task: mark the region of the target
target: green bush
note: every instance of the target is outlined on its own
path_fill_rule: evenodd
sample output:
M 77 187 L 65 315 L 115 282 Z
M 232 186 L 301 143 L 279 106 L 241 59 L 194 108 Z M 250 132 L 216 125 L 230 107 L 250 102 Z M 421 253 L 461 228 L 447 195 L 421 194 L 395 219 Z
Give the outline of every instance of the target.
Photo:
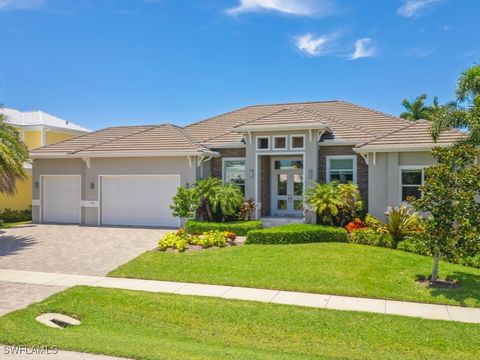
M 164 235 L 164 236 L 159 242 L 159 247 L 161 250 L 165 250 L 169 248 L 173 248 L 176 249 L 181 252 L 185 250 L 188 244 L 187 238 L 184 236 L 179 235 L 175 233 L 168 233 Z
M 185 251 L 188 245 L 198 245 L 204 248 L 213 247 L 211 246 L 225 247 L 229 238 L 228 233 L 217 231 L 212 231 L 206 232 L 202 235 L 191 235 L 187 233 L 182 229 L 180 229 L 175 233 L 169 233 L 165 234 L 163 238 L 159 242 L 159 250 L 165 250 L 169 248 L 175 249 L 181 252 Z
M 347 242 L 347 233 L 345 229 L 337 227 L 319 225 L 303 224 L 289 224 L 260 230 L 253 230 L 248 233 L 246 243 L 249 244 L 288 244 L 303 243 L 326 242 Z
M 349 235 L 349 242 L 359 244 L 392 248 L 393 242 L 391 235 L 387 234 L 379 233 L 375 231 L 370 228 L 362 228 L 352 231 Z
M 404 240 L 399 243 L 398 244 L 397 249 L 400 250 L 415 253 L 421 255 L 427 256 L 431 256 L 431 254 L 428 248 L 425 244 L 421 239 L 421 238 L 420 234 L 419 236 L 414 236 L 408 237 Z
M 15 222 L 28 221 L 32 220 L 32 212 L 31 208 L 22 210 L 14 210 L 6 208 L 3 212 L 0 212 L 0 220 L 2 220 L 6 223 L 11 222 Z
M 185 225 L 185 230 L 190 234 L 202 234 L 206 232 L 215 230 L 220 231 L 225 231 L 232 232 L 239 236 L 246 236 L 249 231 L 257 229 L 262 229 L 263 225 L 261 221 L 257 220 L 249 221 L 218 222 L 212 222 L 197 220 L 188 220 Z
M 478 268 L 480 268 L 480 254 L 477 254 L 473 256 L 466 257 L 460 260 L 460 264 L 467 266 Z

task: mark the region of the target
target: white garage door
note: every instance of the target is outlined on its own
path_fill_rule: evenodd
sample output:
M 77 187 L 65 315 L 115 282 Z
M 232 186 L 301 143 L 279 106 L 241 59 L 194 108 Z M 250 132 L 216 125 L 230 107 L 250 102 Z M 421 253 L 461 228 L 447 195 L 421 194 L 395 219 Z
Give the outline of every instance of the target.
M 43 222 L 58 223 L 80 223 L 80 211 L 81 189 L 81 177 L 76 175 L 73 176 L 54 175 L 50 176 L 43 176 L 42 216 Z
M 156 226 L 175 227 L 179 226 L 179 220 L 173 217 L 170 207 L 172 199 L 180 185 L 180 175 L 123 175 L 121 176 L 101 176 L 101 225 L 108 225 Z

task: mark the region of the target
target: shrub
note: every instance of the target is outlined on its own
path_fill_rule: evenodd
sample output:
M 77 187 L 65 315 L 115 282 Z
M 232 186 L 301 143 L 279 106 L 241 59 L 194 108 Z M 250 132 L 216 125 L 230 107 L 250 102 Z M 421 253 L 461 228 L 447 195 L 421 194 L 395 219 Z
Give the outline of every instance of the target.
M 423 228 L 421 224 L 421 220 L 419 216 L 412 207 L 404 204 L 398 207 L 395 207 L 386 213 L 387 220 L 386 227 L 392 238 L 394 242 L 395 247 L 399 242 L 403 240 L 408 236 L 411 236 L 423 232 Z
M 378 233 L 372 229 L 368 228 L 362 228 L 349 233 L 349 240 L 351 243 L 367 245 L 384 247 L 391 248 L 393 245 L 393 241 L 391 235 L 387 234 Z
M 260 230 L 253 230 L 248 233 L 246 243 L 249 244 L 287 244 L 302 243 L 325 242 L 347 242 L 347 233 L 345 229 L 336 227 L 306 224 L 289 224 Z
M 204 248 L 210 247 L 214 246 L 223 247 L 227 245 L 227 240 L 229 240 L 232 235 L 232 233 L 229 233 L 217 231 L 211 231 L 207 232 L 202 235 L 191 235 L 182 229 L 180 229 L 175 233 L 167 233 L 159 242 L 159 246 L 160 250 L 165 250 L 169 248 L 175 249 L 180 252 L 185 251 L 188 245 L 198 245 Z M 235 236 L 233 233 L 233 238 Z
M 345 227 L 348 233 L 350 233 L 352 232 L 366 227 L 366 224 L 361 219 L 357 218 L 356 219 L 348 223 Z
M 28 221 L 32 220 L 32 212 L 31 208 L 22 210 L 14 210 L 6 208 L 3 212 L 0 212 L 0 220 L 2 220 L 5 222 L 15 222 Z
M 431 254 L 428 248 L 425 244 L 425 243 L 421 238 L 421 236 L 411 236 L 402 241 L 397 245 L 397 249 L 404 251 L 415 253 L 421 255 L 427 256 L 431 256 Z
M 480 254 L 477 254 L 473 256 L 466 257 L 460 260 L 460 264 L 467 266 L 478 268 L 480 268 Z
M 192 236 L 191 239 L 192 239 L 190 243 L 193 245 L 199 245 L 205 248 L 215 246 L 221 247 L 225 247 L 227 243 L 227 237 L 225 233 L 220 231 L 210 231 L 206 232 L 201 236 Z
M 188 244 L 186 237 L 177 235 L 176 233 L 167 233 L 159 242 L 159 247 L 161 250 L 165 250 L 169 248 L 173 248 L 176 249 L 181 252 L 185 250 Z
M 212 222 L 196 220 L 190 220 L 186 222 L 185 227 L 186 231 L 191 234 L 202 234 L 208 231 L 212 231 L 212 230 L 233 232 L 238 236 L 245 236 L 251 230 L 258 229 L 262 229 L 263 225 L 261 221 L 257 220 L 251 221 L 244 221 L 222 222 Z

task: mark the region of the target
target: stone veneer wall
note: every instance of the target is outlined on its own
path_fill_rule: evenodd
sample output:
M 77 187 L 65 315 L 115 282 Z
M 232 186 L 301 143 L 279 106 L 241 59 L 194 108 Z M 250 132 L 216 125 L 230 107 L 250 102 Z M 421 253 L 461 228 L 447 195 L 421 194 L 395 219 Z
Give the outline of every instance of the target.
M 222 178 L 223 177 L 222 170 L 222 158 L 235 157 L 245 157 L 246 155 L 246 149 L 244 148 L 233 148 L 231 149 L 215 149 L 214 151 L 220 152 L 221 156 L 222 157 L 216 158 L 212 158 L 211 161 L 211 176 L 216 176 L 214 177 Z
M 368 166 L 362 156 L 359 155 L 354 152 L 352 146 L 342 145 L 344 146 L 320 146 L 318 156 L 318 178 L 319 182 L 326 182 L 326 156 L 345 155 L 357 155 L 357 181 L 362 198 L 365 210 L 368 210 Z

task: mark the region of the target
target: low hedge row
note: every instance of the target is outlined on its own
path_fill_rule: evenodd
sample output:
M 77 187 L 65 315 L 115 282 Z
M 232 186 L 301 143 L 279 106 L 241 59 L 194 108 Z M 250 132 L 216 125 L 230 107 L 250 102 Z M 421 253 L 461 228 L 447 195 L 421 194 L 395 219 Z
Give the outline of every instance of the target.
M 193 234 L 202 234 L 208 231 L 228 231 L 233 233 L 238 236 L 246 236 L 249 231 L 263 228 L 263 224 L 260 220 L 248 221 L 221 222 L 212 222 L 196 220 L 188 220 L 185 225 L 185 229 L 188 233 Z
M 307 224 L 288 224 L 261 230 L 253 230 L 248 233 L 246 241 L 247 244 L 290 244 L 303 243 L 326 242 L 347 242 L 348 240 L 347 233 L 345 229 L 338 227 L 327 226 Z
M 4 220 L 2 221 L 6 223 L 12 222 L 16 222 L 27 221 L 32 220 L 32 213 L 31 209 L 20 210 L 16 210 L 8 209 L 8 208 L 0 212 L 0 220 Z

